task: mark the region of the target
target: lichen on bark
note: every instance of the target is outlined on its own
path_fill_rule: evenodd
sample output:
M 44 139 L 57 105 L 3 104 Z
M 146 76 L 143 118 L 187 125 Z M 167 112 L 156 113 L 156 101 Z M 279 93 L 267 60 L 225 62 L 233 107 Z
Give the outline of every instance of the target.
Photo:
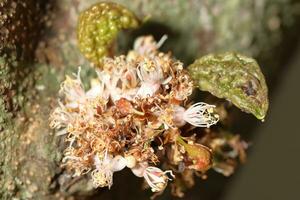
M 0 167 L 1 171 L 0 176 L 0 196 L 2 200 L 11 199 L 20 199 L 45 198 L 55 172 L 55 163 L 54 158 L 56 158 L 53 136 L 40 134 L 45 132 L 45 126 L 40 125 L 47 119 L 37 114 L 36 93 L 34 86 L 37 75 L 33 68 L 34 53 L 41 27 L 43 27 L 44 19 L 41 14 L 45 12 L 46 8 L 46 4 L 42 1 L 35 1 L 29 0 L 23 1 L 15 0 L 11 1 L 3 0 L 0 3 L 0 22 L 1 26 L 0 31 L 0 125 Z

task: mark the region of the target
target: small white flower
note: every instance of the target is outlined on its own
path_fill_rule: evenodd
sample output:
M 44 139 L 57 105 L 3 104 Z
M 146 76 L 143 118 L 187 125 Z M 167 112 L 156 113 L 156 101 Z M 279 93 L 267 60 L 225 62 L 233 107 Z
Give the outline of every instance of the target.
M 211 105 L 201 102 L 198 103 L 194 104 L 186 110 L 184 108 L 180 106 L 176 106 L 174 110 L 173 120 L 176 125 L 180 127 L 184 125 L 187 122 L 192 125 L 196 127 L 205 127 L 209 128 L 210 126 L 215 124 L 218 122 L 219 118 L 217 114 L 214 114 L 213 109 L 216 106 L 212 105 Z
M 101 82 L 102 80 L 105 86 L 104 93 L 102 94 L 105 94 L 105 98 L 106 98 L 110 97 L 113 101 L 114 102 L 119 99 L 121 98 L 121 93 L 122 93 L 121 89 L 117 87 L 117 85 L 120 80 L 120 76 L 117 74 L 116 73 L 111 75 L 108 72 L 104 71 L 97 71 L 98 76 Z
M 143 175 L 143 176 L 153 192 L 158 192 L 163 191 L 166 187 L 169 180 L 173 180 L 170 178 L 169 178 L 167 174 L 174 178 L 175 177 L 172 171 L 171 170 L 163 171 L 160 169 L 156 167 L 147 167 L 144 172 Z
M 122 88 L 123 85 L 129 86 L 131 84 L 135 84 L 134 82 L 136 81 L 133 72 L 128 72 L 128 74 L 124 74 L 131 77 L 132 78 L 131 83 L 129 80 L 125 80 L 125 77 L 122 76 L 124 76 L 121 72 L 115 71 L 111 74 L 105 71 L 97 71 L 98 76 L 101 81 L 103 81 L 104 87 L 102 95 L 102 98 L 107 99 L 110 97 L 114 103 L 115 102 L 121 98 L 125 98 L 129 100 L 132 100 L 138 90 L 135 88 Z
M 127 163 L 126 159 L 119 155 L 115 157 L 113 157 L 106 152 L 103 159 L 100 159 L 98 155 L 97 154 L 94 158 L 94 163 L 96 167 L 96 169 L 92 171 L 91 175 L 92 177 L 94 187 L 106 187 L 106 185 L 109 189 L 112 185 L 113 183 L 113 173 L 117 171 L 120 171 L 126 167 L 126 163 Z
M 125 75 L 121 76 L 122 86 L 122 92 L 121 96 L 122 98 L 126 98 L 128 100 L 133 100 L 138 90 L 138 86 L 139 82 L 137 74 L 137 70 L 136 68 L 132 69 L 129 68 L 124 74 Z
M 167 79 L 164 79 L 164 76 L 163 71 L 161 67 L 157 65 L 154 66 L 156 67 L 149 67 L 149 63 L 145 61 L 139 66 L 139 70 L 137 72 L 138 76 L 141 81 L 141 86 L 137 92 L 136 96 L 138 96 L 144 98 L 148 96 L 152 96 L 159 90 L 160 86 L 168 83 L 172 78 L 170 75 Z
M 135 175 L 138 177 L 144 177 L 147 183 L 150 187 L 153 192 L 159 192 L 164 190 L 167 185 L 168 181 L 173 179 L 168 177 L 168 173 L 171 177 L 175 177 L 172 171 L 171 170 L 163 171 L 160 169 L 156 167 L 152 167 L 152 166 L 149 167 L 147 162 L 143 162 L 141 163 L 137 163 L 135 167 L 131 168 L 132 171 L 134 175 Z
M 132 168 L 131 169 L 134 175 L 138 177 L 143 177 L 144 172 L 147 167 L 148 167 L 148 163 L 146 162 L 142 162 L 138 163 Z
M 57 107 L 51 115 L 50 118 L 50 127 L 53 128 L 59 129 L 67 126 L 70 122 L 71 114 L 66 111 L 64 106 L 61 102 L 57 102 L 59 103 L 59 107 Z
M 68 76 L 67 76 L 65 81 L 61 84 L 61 87 L 60 92 L 64 94 L 66 102 L 67 102 L 66 107 L 71 108 L 78 108 L 80 104 L 81 104 L 85 103 L 86 99 L 85 93 L 80 77 L 80 73 L 81 69 L 79 66 L 78 72 L 76 76 L 76 79 L 73 79 Z
M 126 162 L 126 166 L 129 168 L 134 168 L 136 165 L 136 160 L 134 156 L 130 155 L 129 156 L 125 156 Z
M 158 50 L 164 43 L 167 39 L 168 37 L 167 35 L 163 35 L 159 42 L 156 42 L 153 36 L 140 37 L 135 40 L 134 45 L 134 50 L 141 55 L 148 55 L 152 52 L 154 52 Z
M 68 112 L 65 106 L 60 102 L 58 102 L 59 106 L 51 113 L 50 120 L 50 127 L 57 130 L 56 134 L 57 136 L 66 134 L 68 133 L 67 128 L 68 125 L 73 123 L 75 120 L 77 116 L 77 113 L 72 113 Z
M 121 77 L 123 89 L 136 88 L 138 84 L 137 70 L 136 68 L 130 69 L 131 68 L 127 69 L 123 76 Z
M 91 83 L 91 87 L 86 93 L 86 97 L 89 99 L 94 99 L 98 97 L 100 97 L 106 100 L 108 99 L 107 95 L 106 95 L 104 90 L 105 86 L 104 83 L 96 79 L 92 79 Z

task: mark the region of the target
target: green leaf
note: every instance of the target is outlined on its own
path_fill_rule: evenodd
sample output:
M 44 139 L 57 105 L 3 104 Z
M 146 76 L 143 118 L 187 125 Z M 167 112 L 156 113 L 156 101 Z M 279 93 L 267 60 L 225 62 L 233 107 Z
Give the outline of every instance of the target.
M 131 12 L 124 7 L 118 4 L 109 2 L 102 2 L 92 6 L 88 9 L 80 13 L 77 30 L 78 45 L 80 50 L 88 60 L 92 62 L 97 65 L 101 65 L 101 61 L 103 57 L 108 55 L 109 49 L 111 48 L 112 44 L 116 37 L 118 32 L 122 29 L 136 28 L 139 24 L 137 17 Z
M 257 118 L 263 120 L 268 109 L 268 89 L 263 75 L 258 64 L 254 59 L 235 53 L 226 53 L 222 54 L 214 54 L 208 55 L 196 60 L 195 62 L 188 67 L 189 72 L 194 80 L 196 85 L 200 90 L 207 91 L 220 98 L 225 98 L 244 111 L 248 113 L 252 113 Z

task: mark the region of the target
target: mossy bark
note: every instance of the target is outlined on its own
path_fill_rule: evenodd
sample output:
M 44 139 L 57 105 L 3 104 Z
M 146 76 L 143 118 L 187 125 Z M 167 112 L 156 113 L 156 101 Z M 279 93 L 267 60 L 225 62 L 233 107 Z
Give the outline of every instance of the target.
M 85 178 L 73 180 L 65 174 L 59 166 L 62 147 L 59 140 L 49 128 L 48 121 L 49 114 L 56 101 L 60 83 L 64 79 L 65 75 L 76 72 L 78 66 L 82 66 L 82 78 L 93 76 L 90 65 L 79 52 L 76 42 L 76 29 L 78 13 L 98 0 L 84 1 L 68 0 L 48 2 L 29 0 L 0 0 L 0 108 L 0 199 L 57 199 L 61 197 L 68 198 L 75 194 L 89 194 L 92 189 Z M 119 39 L 119 47 L 124 51 L 132 45 L 133 37 L 142 34 L 154 34 L 158 39 L 164 34 L 169 34 L 169 39 L 163 49 L 173 51 L 176 56 L 188 64 L 200 56 L 210 52 L 227 51 L 238 51 L 250 56 L 267 55 L 271 49 L 281 41 L 282 26 L 292 26 L 294 17 L 292 12 L 285 11 L 290 8 L 295 8 L 290 1 L 285 2 L 269 0 L 262 1 L 234 0 L 222 2 L 211 0 L 207 1 L 185 0 L 148 1 L 140 0 L 114 0 L 130 9 L 142 19 L 150 15 L 149 20 L 138 30 L 128 33 L 122 34 Z

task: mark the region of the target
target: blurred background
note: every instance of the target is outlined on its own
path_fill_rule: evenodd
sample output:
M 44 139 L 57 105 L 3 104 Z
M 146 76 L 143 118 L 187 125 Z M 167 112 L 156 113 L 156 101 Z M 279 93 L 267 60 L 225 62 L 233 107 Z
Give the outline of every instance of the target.
M 250 150 L 247 163 L 239 169 L 238 173 L 234 175 L 233 180 L 227 185 L 222 198 L 218 199 L 235 200 L 242 199 L 246 200 L 255 199 L 270 199 L 274 200 L 285 199 L 299 199 L 300 172 L 298 172 L 300 165 L 299 155 L 300 149 L 300 137 L 298 127 L 297 129 L 300 109 L 297 105 L 300 100 L 299 88 L 300 84 L 299 76 L 300 74 L 300 47 L 298 42 L 297 47 L 288 61 L 281 66 L 285 69 L 279 75 L 277 84 L 271 91 L 269 112 L 267 117 L 265 123 L 261 124 L 254 130 L 255 134 L 252 138 L 252 146 Z
M 300 132 L 298 126 L 300 107 L 300 26 L 300 0 L 228 0 L 224 1 L 208 0 L 112 0 L 132 10 L 141 19 L 148 19 L 139 29 L 121 32 L 117 40 L 116 53 L 123 53 L 132 47 L 134 39 L 139 35 L 152 34 L 158 41 L 165 33 L 169 37 L 162 49 L 164 51 L 173 51 L 175 56 L 187 65 L 202 55 L 227 51 L 236 51 L 256 59 L 261 67 L 269 88 L 270 107 L 264 122 L 258 121 L 251 115 L 242 112 L 233 107 L 233 118 L 235 123 L 230 127 L 232 132 L 241 135 L 243 139 L 251 143 L 246 164 L 239 166 L 235 174 L 229 177 L 210 171 L 207 180 L 197 179 L 195 186 L 187 191 L 184 200 L 265 200 L 300 199 L 300 193 Z M 111 190 L 101 189 L 95 192 L 83 181 L 64 191 L 59 187 L 59 176 L 62 172 L 58 167 L 61 157 L 61 149 L 57 148 L 60 144 L 49 129 L 48 118 L 60 84 L 66 75 L 76 71 L 78 66 L 82 66 L 82 79 L 92 76 L 89 64 L 78 51 L 76 37 L 76 26 L 79 13 L 100 0 L 0 0 L 0 151 L 0 199 L 99 199 L 110 200 L 133 199 L 149 199 L 152 193 L 141 189 L 142 181 L 132 175 L 129 170 L 114 175 L 114 184 Z M 156 199 L 175 199 L 168 190 Z

